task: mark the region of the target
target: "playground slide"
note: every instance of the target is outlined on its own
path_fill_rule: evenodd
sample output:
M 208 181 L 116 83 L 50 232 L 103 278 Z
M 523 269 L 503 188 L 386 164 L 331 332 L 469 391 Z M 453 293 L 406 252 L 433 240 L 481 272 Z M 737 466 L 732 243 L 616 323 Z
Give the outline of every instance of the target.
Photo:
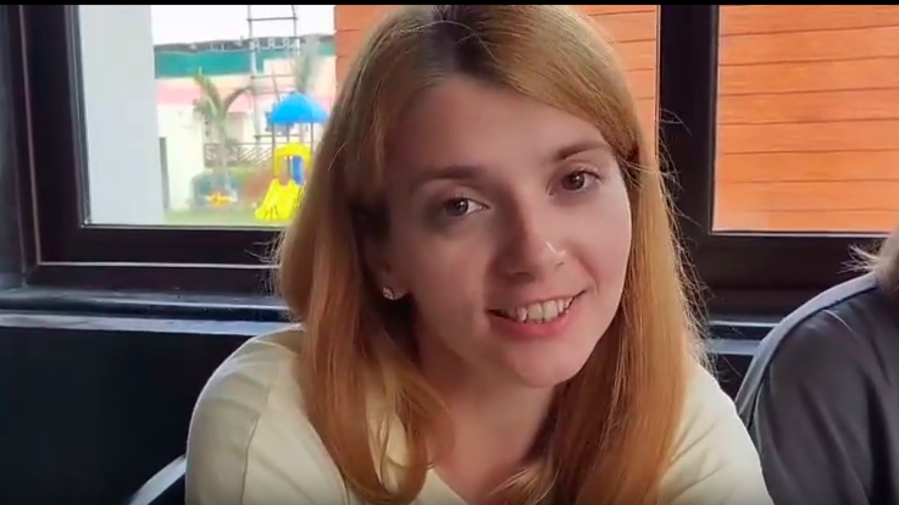
M 286 184 L 274 179 L 271 183 L 262 203 L 257 208 L 255 212 L 255 216 L 257 220 L 268 222 L 285 222 L 290 220 L 298 205 L 302 194 L 302 188 L 292 180 Z

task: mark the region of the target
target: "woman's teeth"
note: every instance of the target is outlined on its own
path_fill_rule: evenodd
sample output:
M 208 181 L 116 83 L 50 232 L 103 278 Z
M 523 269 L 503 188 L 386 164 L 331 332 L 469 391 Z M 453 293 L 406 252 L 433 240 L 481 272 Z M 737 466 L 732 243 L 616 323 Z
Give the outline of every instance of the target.
M 515 308 L 499 310 L 495 312 L 503 317 L 522 323 L 530 323 L 537 324 L 550 322 L 565 314 L 568 310 L 574 300 L 574 296 L 569 298 L 551 300 Z

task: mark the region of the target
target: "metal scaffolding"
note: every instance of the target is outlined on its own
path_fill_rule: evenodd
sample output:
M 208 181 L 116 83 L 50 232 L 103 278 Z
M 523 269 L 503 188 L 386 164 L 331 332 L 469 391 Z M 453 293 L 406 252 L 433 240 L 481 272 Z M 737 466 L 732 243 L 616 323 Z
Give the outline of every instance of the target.
M 273 73 L 265 75 L 259 72 L 259 53 L 263 41 L 268 41 L 267 47 L 272 47 L 271 39 L 280 39 L 279 45 L 286 49 L 292 57 L 298 53 L 301 38 L 298 32 L 298 26 L 297 5 L 290 5 L 290 16 L 254 16 L 254 5 L 247 5 L 247 16 L 250 57 L 250 98 L 252 110 L 255 144 L 260 145 L 262 137 L 271 137 L 274 142 L 274 132 L 266 133 L 261 127 L 264 118 L 258 104 L 258 98 L 263 87 L 259 83 L 260 79 L 271 79 L 273 84 L 273 93 L 277 93 L 277 88 L 274 84 L 278 78 L 291 76 L 293 74 L 277 74 Z M 280 35 L 276 37 L 259 37 L 255 28 L 257 24 L 267 22 L 290 22 L 292 29 L 290 35 Z

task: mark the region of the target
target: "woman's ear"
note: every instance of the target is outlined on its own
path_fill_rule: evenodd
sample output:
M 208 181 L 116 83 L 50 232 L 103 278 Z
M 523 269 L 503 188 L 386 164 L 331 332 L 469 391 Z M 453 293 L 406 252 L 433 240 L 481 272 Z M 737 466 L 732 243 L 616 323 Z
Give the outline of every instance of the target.
M 396 263 L 391 246 L 387 240 L 366 239 L 364 250 L 366 264 L 378 285 L 381 295 L 388 300 L 397 300 L 406 296 L 407 290 L 395 267 Z

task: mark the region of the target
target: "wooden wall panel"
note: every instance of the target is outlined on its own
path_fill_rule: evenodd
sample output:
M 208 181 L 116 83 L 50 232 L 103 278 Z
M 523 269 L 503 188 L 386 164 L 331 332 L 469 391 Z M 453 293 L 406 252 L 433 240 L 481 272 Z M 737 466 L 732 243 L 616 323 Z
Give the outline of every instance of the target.
M 644 122 L 651 133 L 655 135 L 656 101 L 656 75 L 657 57 L 656 38 L 657 30 L 656 25 L 657 11 L 655 5 L 587 5 L 579 7 L 600 25 L 601 29 L 615 42 L 624 66 L 627 70 L 634 93 L 639 101 Z M 336 5 L 335 10 L 335 24 L 336 68 L 338 87 L 345 76 L 351 61 L 365 39 L 368 29 L 379 21 L 394 5 L 363 6 L 359 5 Z
M 887 231 L 899 220 L 899 71 L 899 6 L 852 5 L 798 6 L 722 6 L 721 22 L 715 224 L 717 230 L 791 231 Z
M 578 7 L 594 20 L 598 26 L 615 44 L 623 65 L 627 72 L 632 90 L 640 105 L 642 120 L 654 144 L 657 131 L 657 22 L 657 5 L 582 5 Z
M 336 5 L 334 17 L 337 87 L 341 85 L 351 62 L 363 41 L 368 29 L 377 24 L 395 5 Z
M 899 10 L 893 5 L 818 5 L 814 6 L 800 5 L 744 5 L 740 6 L 725 6 L 721 13 L 721 25 L 720 32 L 722 36 L 805 32 L 835 30 L 844 30 L 856 28 L 870 28 L 896 26 L 899 22 Z
M 782 5 L 723 6 L 721 13 L 715 227 L 720 230 L 819 231 L 881 231 L 890 229 L 899 218 L 899 70 L 899 5 Z M 647 125 L 655 132 L 657 47 L 657 8 L 652 5 L 579 5 L 616 44 Z M 368 28 L 377 22 L 391 6 L 339 6 L 335 12 L 338 80 L 343 77 Z

